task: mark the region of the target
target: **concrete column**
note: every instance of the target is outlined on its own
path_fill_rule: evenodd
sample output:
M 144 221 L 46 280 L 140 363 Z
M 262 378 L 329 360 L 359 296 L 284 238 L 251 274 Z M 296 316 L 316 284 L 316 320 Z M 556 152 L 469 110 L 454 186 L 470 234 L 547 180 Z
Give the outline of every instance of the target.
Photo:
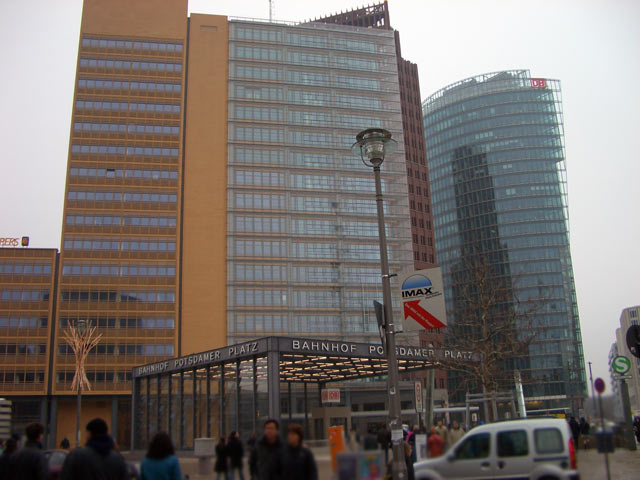
M 280 410 L 280 382 L 279 359 L 279 351 L 270 351 L 267 355 L 267 369 L 268 395 L 269 417 L 280 422 L 281 413 Z

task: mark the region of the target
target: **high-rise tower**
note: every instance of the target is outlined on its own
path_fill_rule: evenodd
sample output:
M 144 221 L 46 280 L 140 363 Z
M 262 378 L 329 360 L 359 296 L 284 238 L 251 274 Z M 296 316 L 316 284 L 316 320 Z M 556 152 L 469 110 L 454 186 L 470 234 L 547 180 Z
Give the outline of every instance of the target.
M 511 305 L 536 298 L 535 308 L 527 313 L 534 338 L 521 360 L 525 396 L 530 409 L 572 408 L 576 413 L 586 392 L 581 336 L 569 244 L 565 162 L 560 81 L 531 77 L 527 70 L 519 70 L 483 75 L 460 81 L 433 94 L 423 102 L 423 109 L 439 262 L 443 269 L 448 312 L 455 312 L 462 299 L 458 297 L 453 272 L 467 259 L 479 256 L 488 260 L 495 275 L 493 279 L 512 293 Z

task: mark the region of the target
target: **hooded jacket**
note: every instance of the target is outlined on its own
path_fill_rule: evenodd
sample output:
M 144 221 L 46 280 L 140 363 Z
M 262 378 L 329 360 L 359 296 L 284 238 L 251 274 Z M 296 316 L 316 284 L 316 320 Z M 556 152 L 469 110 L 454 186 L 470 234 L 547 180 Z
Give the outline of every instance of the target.
M 112 438 L 108 435 L 96 435 L 91 437 L 84 448 L 80 448 L 73 451 L 68 455 L 64 462 L 60 476 L 60 480 L 128 480 L 128 469 L 125 460 L 119 453 L 114 450 L 114 443 Z

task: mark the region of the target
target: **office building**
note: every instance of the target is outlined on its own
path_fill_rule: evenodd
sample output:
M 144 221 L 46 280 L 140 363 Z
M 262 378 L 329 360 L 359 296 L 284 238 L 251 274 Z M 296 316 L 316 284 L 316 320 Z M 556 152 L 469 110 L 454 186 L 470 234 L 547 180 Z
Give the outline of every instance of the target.
M 565 160 L 560 82 L 552 79 L 532 78 L 526 69 L 481 75 L 452 84 L 429 96 L 423 103 L 423 110 L 438 258 L 445 280 L 445 294 L 450 323 L 455 321 L 455 312 L 463 300 L 454 287 L 453 273 L 473 257 L 483 257 L 492 266 L 493 280 L 512 292 L 501 308 L 522 308 L 531 299 L 537 300 L 526 309 L 528 333 L 535 335 L 525 355 L 520 360 L 527 408 L 536 410 L 568 408 L 577 413 L 586 394 L 581 336 L 569 244 Z
M 382 172 L 391 271 L 400 272 L 413 269 L 412 247 L 396 37 L 392 30 L 311 22 L 298 24 L 232 20 L 222 16 L 193 14 L 187 18 L 187 0 L 139 2 L 84 0 L 70 138 L 57 292 L 49 304 L 47 330 L 48 375 L 39 394 L 48 395 L 41 417 L 48 425 L 50 447 L 75 436 L 75 393 L 71 388 L 76 358 L 62 336 L 63 329 L 86 322 L 103 336 L 88 358 L 86 369 L 92 390 L 83 392 L 82 424 L 99 415 L 106 419 L 119 445 L 129 445 L 131 372 L 135 366 L 274 334 L 298 335 L 353 341 L 376 341 L 379 333 L 371 301 L 381 298 L 379 251 L 373 172 L 349 151 L 358 131 L 380 126 L 392 132 L 399 149 L 385 160 Z
M 633 415 L 640 414 L 640 360 L 632 354 L 627 345 L 626 337 L 628 329 L 632 326 L 640 324 L 640 306 L 632 306 L 624 309 L 621 313 L 619 321 L 621 326 L 616 329 L 616 340 L 612 345 L 609 355 L 609 367 L 611 379 L 612 392 L 616 400 L 616 405 L 617 409 L 616 416 L 621 419 L 624 418 L 623 414 L 620 382 L 619 375 L 615 373 L 612 367 L 613 360 L 617 356 L 625 356 L 630 360 L 631 364 L 630 369 L 625 380 L 628 386 L 629 397 L 631 410 Z
M 58 257 L 57 249 L 31 249 L 19 248 L 0 248 L 0 391 L 2 396 L 12 397 L 13 431 L 21 431 L 31 421 L 46 418 L 48 406 L 46 396 L 53 379 L 48 368 L 51 353 L 49 346 L 53 331 L 53 316 L 56 295 L 55 274 Z

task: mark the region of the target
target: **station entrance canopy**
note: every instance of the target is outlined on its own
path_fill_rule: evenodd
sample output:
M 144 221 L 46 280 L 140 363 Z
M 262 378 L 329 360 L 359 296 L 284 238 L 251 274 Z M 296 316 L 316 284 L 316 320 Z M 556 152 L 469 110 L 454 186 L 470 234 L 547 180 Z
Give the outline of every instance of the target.
M 299 410 L 304 411 L 305 427 L 308 421 L 309 402 L 307 384 L 317 384 L 318 391 L 328 383 L 387 375 L 387 362 L 383 347 L 379 344 L 291 337 L 268 337 L 221 348 L 135 367 L 133 371 L 132 408 L 132 444 L 136 449 L 145 448 L 154 433 L 161 430 L 169 432 L 177 448 L 192 448 L 194 438 L 226 435 L 232 430 L 248 433 L 255 432 L 261 419 L 281 417 L 281 397 L 286 395 L 288 400 L 284 405 L 290 420 L 294 407 L 292 403 L 292 387 L 298 397 Z M 465 362 L 477 361 L 479 357 L 471 352 L 401 345 L 396 347 L 400 373 L 433 368 L 443 359 Z

